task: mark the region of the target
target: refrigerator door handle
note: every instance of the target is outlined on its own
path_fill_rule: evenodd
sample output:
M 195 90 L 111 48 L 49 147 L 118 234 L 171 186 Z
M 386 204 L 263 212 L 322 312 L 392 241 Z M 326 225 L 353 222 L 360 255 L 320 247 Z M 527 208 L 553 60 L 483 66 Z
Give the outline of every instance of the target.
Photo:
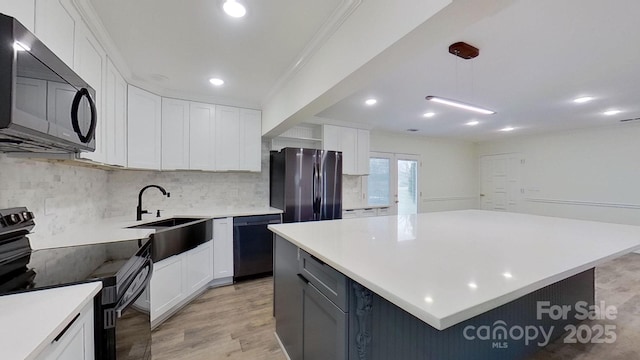
M 313 199 L 312 203 L 313 215 L 313 220 L 318 220 L 317 198 L 318 190 L 318 176 L 317 165 L 315 162 L 313 165 L 313 184 L 312 193 Z

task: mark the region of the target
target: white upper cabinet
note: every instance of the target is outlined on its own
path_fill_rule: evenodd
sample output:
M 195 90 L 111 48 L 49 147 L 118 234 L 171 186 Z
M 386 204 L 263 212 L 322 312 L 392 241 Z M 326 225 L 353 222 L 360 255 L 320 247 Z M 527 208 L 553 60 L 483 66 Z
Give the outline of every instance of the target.
M 105 101 L 103 123 L 106 157 L 106 163 L 111 165 L 122 166 L 126 166 L 127 162 L 127 85 L 124 79 L 109 59 L 107 59 L 107 67 L 105 81 Z
M 214 152 L 215 156 L 216 170 L 228 171 L 229 170 L 238 170 L 240 166 L 240 112 L 239 108 L 224 106 L 216 106 L 216 127 L 215 148 Z
M 106 162 L 107 154 L 107 128 L 103 97 L 104 93 L 103 88 L 106 69 L 106 53 L 85 24 L 81 21 L 77 21 L 75 25 L 74 69 L 96 92 L 94 100 L 97 111 L 97 123 L 95 132 L 96 140 L 96 148 L 94 152 L 83 152 L 79 156 L 98 162 Z
M 14 17 L 28 29 L 32 32 L 34 32 L 35 16 L 35 0 L 0 0 L 0 13 Z
M 40 40 L 70 67 L 74 67 L 74 42 L 76 22 L 77 17 L 74 13 L 68 1 L 64 1 L 65 7 L 61 0 L 37 0 L 35 6 L 35 33 Z
M 357 143 L 356 170 L 358 174 L 365 175 L 369 174 L 369 166 L 370 162 L 369 158 L 370 148 L 370 131 L 362 129 L 357 129 Z
M 343 174 L 350 175 L 365 175 L 369 173 L 369 149 L 370 145 L 369 130 L 359 129 L 329 125 L 323 125 L 323 149 L 328 150 L 341 151 L 343 155 Z
M 161 167 L 161 97 L 133 86 L 129 85 L 128 90 L 128 167 L 133 168 L 159 170 Z
M 214 151 L 215 147 L 216 117 L 216 106 L 210 104 L 191 102 L 190 107 L 189 142 L 189 159 L 190 169 L 205 170 L 215 170 L 215 160 Z
M 238 108 L 218 105 L 216 108 L 216 144 L 215 148 L 216 170 L 225 171 L 231 171 L 235 170 L 246 171 L 261 171 L 261 112 L 256 110 Z
M 190 168 L 189 160 L 190 132 L 190 103 L 187 101 L 162 97 L 162 170 L 184 170 Z
M 261 137 L 262 133 L 261 128 L 261 112 L 257 110 L 245 109 L 240 109 L 240 158 L 239 170 L 261 172 Z

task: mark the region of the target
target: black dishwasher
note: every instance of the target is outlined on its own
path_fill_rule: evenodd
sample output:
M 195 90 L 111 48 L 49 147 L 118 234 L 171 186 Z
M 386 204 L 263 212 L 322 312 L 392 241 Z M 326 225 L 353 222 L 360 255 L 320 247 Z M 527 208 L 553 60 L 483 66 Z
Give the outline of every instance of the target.
M 272 274 L 273 268 L 273 233 L 267 229 L 267 225 L 281 223 L 281 214 L 234 217 L 233 223 L 234 227 L 233 232 L 234 274 L 234 281 Z

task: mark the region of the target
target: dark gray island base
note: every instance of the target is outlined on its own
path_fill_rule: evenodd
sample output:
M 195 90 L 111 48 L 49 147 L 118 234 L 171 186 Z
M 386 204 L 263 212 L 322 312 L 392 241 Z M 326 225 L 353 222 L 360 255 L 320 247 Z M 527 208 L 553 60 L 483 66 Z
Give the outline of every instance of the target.
M 333 360 L 448 359 L 524 359 L 563 334 L 566 325 L 577 323 L 575 308 L 578 302 L 585 302 L 587 306 L 594 304 L 594 272 L 593 268 L 530 293 L 515 300 L 445 329 L 438 330 L 332 268 L 278 235 L 274 235 L 274 309 L 276 321 L 276 334 L 291 360 Z M 546 313 L 539 320 L 537 314 L 539 301 L 547 301 L 551 305 L 568 305 L 571 309 L 565 317 L 555 321 Z M 420 274 L 413 274 L 418 282 Z

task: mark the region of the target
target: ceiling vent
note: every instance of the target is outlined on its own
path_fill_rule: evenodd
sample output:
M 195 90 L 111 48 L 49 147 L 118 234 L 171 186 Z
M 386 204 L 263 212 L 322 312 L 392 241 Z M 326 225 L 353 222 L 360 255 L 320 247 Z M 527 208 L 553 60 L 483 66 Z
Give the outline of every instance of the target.
M 479 49 L 475 47 L 464 42 L 457 42 L 449 46 L 449 53 L 464 59 L 473 59 L 479 55 Z

